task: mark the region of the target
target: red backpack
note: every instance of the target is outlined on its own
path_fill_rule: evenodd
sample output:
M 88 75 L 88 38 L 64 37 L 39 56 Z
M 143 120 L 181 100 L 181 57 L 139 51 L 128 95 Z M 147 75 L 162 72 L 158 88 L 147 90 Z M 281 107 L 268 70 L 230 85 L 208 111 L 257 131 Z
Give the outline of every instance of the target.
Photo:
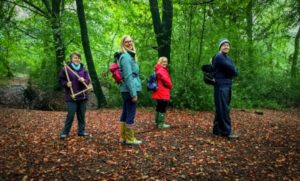
M 120 70 L 118 63 L 118 61 L 121 55 L 121 53 L 117 52 L 114 55 L 114 59 L 115 59 L 114 63 L 111 64 L 109 68 L 109 70 L 112 74 L 112 76 L 116 83 L 118 84 L 122 83 L 123 79 L 121 75 Z

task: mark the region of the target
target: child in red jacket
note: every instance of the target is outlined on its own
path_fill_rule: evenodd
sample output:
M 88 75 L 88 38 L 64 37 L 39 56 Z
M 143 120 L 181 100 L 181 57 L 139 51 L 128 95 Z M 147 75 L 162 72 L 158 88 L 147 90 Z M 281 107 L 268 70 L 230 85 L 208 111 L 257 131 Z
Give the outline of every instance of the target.
M 158 60 L 157 64 L 155 66 L 155 71 L 157 79 L 158 89 L 152 93 L 152 99 L 157 100 L 156 111 L 155 122 L 157 127 L 161 129 L 168 128 L 171 126 L 167 124 L 165 122 L 165 115 L 167 106 L 170 99 L 170 94 L 172 87 L 172 83 L 169 72 L 167 67 L 168 63 L 168 59 L 165 57 L 160 57 Z

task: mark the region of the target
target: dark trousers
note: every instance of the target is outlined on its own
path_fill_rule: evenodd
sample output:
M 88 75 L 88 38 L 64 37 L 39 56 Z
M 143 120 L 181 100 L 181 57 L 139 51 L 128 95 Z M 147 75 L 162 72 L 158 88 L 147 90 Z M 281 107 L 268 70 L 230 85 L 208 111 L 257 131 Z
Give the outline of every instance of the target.
M 86 100 L 82 101 L 70 101 L 66 102 L 67 106 L 68 113 L 66 118 L 64 127 L 61 134 L 65 134 L 68 135 L 71 129 L 75 114 L 76 113 L 78 121 L 78 131 L 77 129 L 78 134 L 83 134 L 85 131 L 85 120 L 86 104 Z
M 122 92 L 123 104 L 123 108 L 122 113 L 120 119 L 121 122 L 126 122 L 128 124 L 134 124 L 134 121 L 136 113 L 137 104 L 136 102 L 132 102 L 132 97 L 131 97 L 129 92 Z
M 167 104 L 168 106 L 168 101 L 164 100 L 157 100 L 156 111 L 161 113 L 165 113 L 166 112 Z
M 215 115 L 213 127 L 213 133 L 217 135 L 219 135 L 228 136 L 231 132 L 231 126 L 230 111 L 231 91 L 231 86 L 229 85 L 223 85 L 221 86 L 215 85 L 214 90 L 215 113 Z

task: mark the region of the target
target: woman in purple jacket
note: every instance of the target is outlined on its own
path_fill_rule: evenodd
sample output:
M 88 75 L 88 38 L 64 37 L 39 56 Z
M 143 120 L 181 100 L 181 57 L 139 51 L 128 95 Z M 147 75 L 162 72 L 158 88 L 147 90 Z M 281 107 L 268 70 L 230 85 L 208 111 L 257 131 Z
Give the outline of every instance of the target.
M 84 92 L 74 97 L 70 95 L 79 92 L 88 88 L 85 86 L 90 83 L 90 79 L 88 73 L 80 62 L 81 55 L 75 52 L 70 55 L 70 61 L 68 64 L 69 68 L 64 67 L 59 74 L 59 82 L 64 89 L 65 95 L 65 99 L 67 106 L 68 113 L 65 122 L 64 127 L 60 135 L 60 139 L 65 139 L 69 134 L 74 118 L 76 112 L 78 123 L 78 129 L 77 134 L 78 136 L 89 137 L 90 135 L 85 130 L 85 121 L 86 103 L 88 99 L 88 92 Z M 79 77 L 79 79 L 75 74 L 76 72 Z M 73 71 L 69 70 L 70 67 Z

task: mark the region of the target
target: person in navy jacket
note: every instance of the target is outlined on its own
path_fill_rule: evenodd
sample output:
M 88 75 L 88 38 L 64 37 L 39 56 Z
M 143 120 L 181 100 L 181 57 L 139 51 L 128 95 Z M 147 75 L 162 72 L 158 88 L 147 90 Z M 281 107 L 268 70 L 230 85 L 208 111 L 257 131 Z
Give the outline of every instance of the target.
M 215 115 L 213 126 L 213 134 L 230 138 L 237 138 L 238 136 L 232 132 L 230 114 L 230 105 L 232 90 L 231 91 L 233 77 L 237 76 L 238 73 L 231 59 L 228 55 L 230 48 L 230 43 L 228 39 L 224 39 L 219 42 L 219 51 L 214 57 L 212 62 L 215 70 L 215 74 L 214 76 L 215 80 L 214 91 Z
M 166 108 L 170 99 L 170 93 L 173 86 L 167 66 L 168 64 L 168 59 L 165 57 L 160 57 L 158 60 L 157 64 L 155 66 L 155 73 L 156 73 L 158 89 L 152 93 L 152 99 L 157 100 L 156 111 L 155 122 L 157 127 L 161 129 L 168 128 L 171 126 L 165 123 L 165 118 Z

